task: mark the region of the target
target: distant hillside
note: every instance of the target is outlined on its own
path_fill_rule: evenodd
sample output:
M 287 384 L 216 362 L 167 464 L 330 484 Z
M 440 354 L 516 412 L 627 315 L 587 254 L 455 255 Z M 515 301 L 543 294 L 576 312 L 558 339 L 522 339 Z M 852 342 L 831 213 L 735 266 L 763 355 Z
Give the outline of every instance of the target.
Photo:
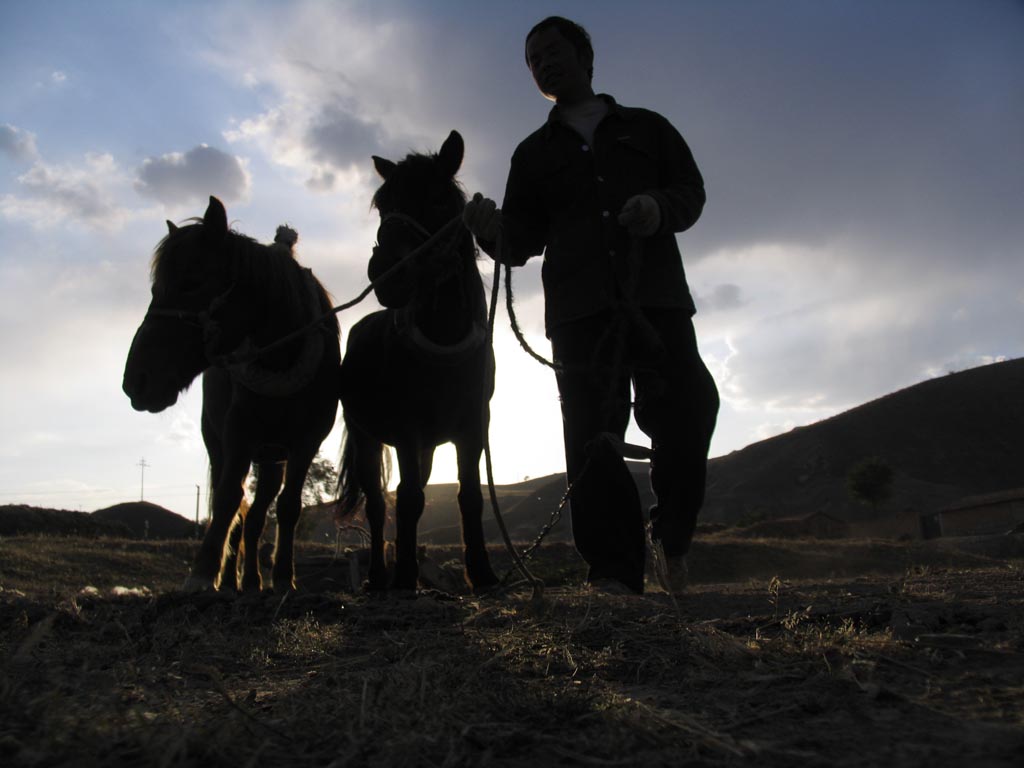
M 1024 362 L 1021 358 L 935 378 L 891 394 L 820 422 L 752 445 L 709 462 L 709 487 L 701 522 L 730 524 L 746 519 L 797 517 L 821 511 L 848 521 L 870 517 L 870 509 L 850 499 L 845 485 L 850 468 L 866 457 L 878 456 L 894 469 L 893 495 L 882 507 L 882 513 L 935 510 L 967 496 L 1024 486 Z M 532 540 L 556 508 L 566 486 L 563 473 L 498 488 L 501 508 L 514 540 Z M 428 506 L 419 528 L 430 542 L 447 543 L 460 540 L 455 494 L 458 486 L 447 484 L 427 486 Z M 648 464 L 630 462 L 646 507 L 651 501 L 647 480 Z M 485 497 L 485 523 L 489 540 L 498 541 L 496 524 Z M 561 521 L 551 538 L 567 538 L 570 534 L 567 520 Z
M 565 492 L 565 477 L 563 472 L 525 481 L 517 484 L 498 486 L 496 490 L 500 510 L 511 538 L 515 541 L 532 540 L 550 519 Z M 439 484 L 427 487 L 427 504 L 419 529 L 425 542 L 440 544 L 461 542 L 461 526 L 457 506 L 457 484 Z M 497 542 L 501 540 L 501 534 L 494 516 L 487 488 L 484 486 L 484 531 L 488 541 Z M 550 534 L 550 540 L 565 540 L 571 537 L 567 512 Z
M 82 512 L 35 507 L 26 505 L 0 505 L 0 534 L 5 536 L 39 534 L 58 536 L 93 536 L 126 537 L 130 535 L 129 529 L 118 522 L 94 518 L 92 514 Z
M 946 375 L 906 388 L 818 423 L 752 445 L 710 462 L 708 495 L 702 519 L 728 523 L 751 517 L 790 517 L 823 510 L 848 520 L 866 516 L 867 508 L 851 500 L 845 487 L 848 470 L 865 458 L 876 455 L 894 469 L 893 495 L 883 506 L 888 512 L 938 509 L 965 496 L 1024 486 L 1024 358 Z
M 195 536 L 195 523 L 160 506 L 147 502 L 126 502 L 96 511 L 92 515 L 95 519 L 119 524 L 128 529 L 132 538 L 167 539 L 189 538 Z

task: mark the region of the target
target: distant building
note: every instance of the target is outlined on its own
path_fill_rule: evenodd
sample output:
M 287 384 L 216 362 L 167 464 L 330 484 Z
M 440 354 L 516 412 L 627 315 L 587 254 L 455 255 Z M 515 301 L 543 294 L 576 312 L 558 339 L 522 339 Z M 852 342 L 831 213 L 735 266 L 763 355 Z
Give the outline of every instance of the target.
M 1024 487 L 1002 492 L 966 498 L 951 506 L 935 512 L 923 514 L 921 518 L 922 535 L 926 538 L 934 538 L 944 536 L 968 536 L 1006 533 L 1024 523 Z

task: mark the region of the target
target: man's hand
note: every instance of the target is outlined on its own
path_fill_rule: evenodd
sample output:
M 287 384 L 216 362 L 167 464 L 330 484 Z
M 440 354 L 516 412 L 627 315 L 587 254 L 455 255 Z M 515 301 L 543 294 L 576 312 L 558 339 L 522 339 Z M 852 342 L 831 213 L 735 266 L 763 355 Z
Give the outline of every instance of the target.
M 483 197 L 480 193 L 476 193 L 471 200 L 467 202 L 463 214 L 463 221 L 466 226 L 477 239 L 484 242 L 493 243 L 498 239 L 501 221 L 501 212 L 493 200 Z
M 629 230 L 632 235 L 640 237 L 650 236 L 657 231 L 661 222 L 660 208 L 657 202 L 652 196 L 644 194 L 634 196 L 627 200 L 618 216 L 618 222 Z

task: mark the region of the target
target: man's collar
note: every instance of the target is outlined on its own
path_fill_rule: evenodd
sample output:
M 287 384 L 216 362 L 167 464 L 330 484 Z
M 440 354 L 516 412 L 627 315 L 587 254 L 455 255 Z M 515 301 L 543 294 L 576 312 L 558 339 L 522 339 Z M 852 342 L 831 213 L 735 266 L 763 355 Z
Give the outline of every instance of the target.
M 544 132 L 545 138 L 549 138 L 552 130 L 555 125 L 563 122 L 561 118 L 558 105 L 556 104 L 550 109 L 544 128 Z M 612 96 L 607 94 L 596 94 L 597 98 L 605 102 L 608 107 L 608 114 L 620 117 L 624 117 L 625 113 Z

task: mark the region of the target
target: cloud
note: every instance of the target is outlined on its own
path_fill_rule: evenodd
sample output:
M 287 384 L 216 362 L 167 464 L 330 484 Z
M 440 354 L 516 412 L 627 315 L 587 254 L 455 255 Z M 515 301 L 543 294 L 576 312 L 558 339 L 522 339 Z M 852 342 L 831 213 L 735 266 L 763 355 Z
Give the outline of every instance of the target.
M 203 200 L 214 194 L 226 202 L 232 202 L 247 199 L 251 182 L 244 160 L 202 143 L 185 153 L 169 153 L 157 158 L 147 158 L 138 170 L 134 187 L 138 193 L 169 205 L 174 205 Z
M 726 311 L 739 308 L 746 303 L 739 286 L 732 283 L 724 283 L 715 286 L 708 294 L 694 294 L 694 300 L 700 312 L 713 312 Z
M 0 151 L 18 161 L 34 161 L 38 156 L 34 134 L 9 124 L 0 124 Z
M 246 143 L 256 147 L 277 165 L 294 170 L 305 178 L 305 186 L 313 192 L 329 192 L 341 186 L 362 186 L 370 176 L 370 156 L 382 152 L 383 132 L 379 125 L 359 117 L 347 105 L 331 104 L 313 110 L 304 104 L 289 103 L 240 122 L 223 134 L 230 143 Z
M 124 183 L 124 177 L 112 155 L 91 153 L 86 155 L 82 165 L 56 165 L 37 160 L 28 171 L 17 178 L 22 195 L 8 194 L 0 198 L 0 216 L 14 220 L 26 221 L 36 227 L 46 227 L 63 220 L 77 221 L 98 229 L 112 230 L 120 228 L 133 214 L 115 203 L 115 191 Z
M 717 254 L 702 261 L 690 272 L 696 285 L 724 285 L 727 275 L 737 290 L 725 292 L 745 299 L 728 312 L 707 311 L 707 301 L 696 319 L 702 349 L 724 398 L 737 409 L 762 408 L 777 414 L 818 412 L 820 418 L 917 382 L 939 371 L 972 367 L 1012 354 L 1021 347 L 1014 331 L 1019 325 L 1020 304 L 1017 287 L 1024 281 L 1024 264 L 989 274 L 967 261 L 958 269 L 922 271 L 917 253 L 882 266 L 839 243 L 820 248 L 764 247 Z
M 756 4 L 727 23 L 717 5 L 688 9 L 685 29 L 628 27 L 597 46 L 601 86 L 637 104 L 664 110 L 688 140 L 705 178 L 709 201 L 701 221 L 684 236 L 687 255 L 705 256 L 718 248 L 769 242 L 819 246 L 843 231 L 864 241 L 863 257 L 883 261 L 911 242 L 934 243 L 929 259 L 958 260 L 966 253 L 991 263 L 1011 258 L 1024 237 L 1024 219 L 1018 212 L 1024 189 L 1020 159 L 1024 154 L 1024 98 L 1016 84 L 1024 57 L 1019 41 L 1021 4 L 997 3 L 983 17 L 961 2 L 937 2 L 889 4 L 881 14 L 866 13 L 859 4 L 819 3 L 797 11 Z M 666 98 L 660 78 L 640 76 L 650 62 L 647 50 L 666 55 L 665 70 L 678 73 L 673 87 L 680 99 Z M 725 57 L 722 51 L 739 51 L 741 55 Z
M 286 18 L 249 18 L 240 26 L 236 17 L 224 20 L 223 34 L 216 35 L 218 46 L 204 55 L 212 66 L 259 96 L 263 105 L 259 113 L 237 117 L 223 136 L 230 142 L 252 146 L 278 166 L 293 170 L 311 191 L 354 191 L 366 195 L 376 178 L 370 160 L 372 154 L 398 158 L 411 150 L 436 149 L 451 128 L 451 115 L 444 116 L 436 92 L 425 83 L 427 73 L 449 69 L 452 61 L 442 46 L 436 44 L 426 23 L 372 8 L 355 8 L 339 4 L 295 3 Z M 457 68 L 445 74 L 445 86 L 462 76 Z
M 345 111 L 338 105 L 329 105 L 313 119 L 306 132 L 305 143 L 313 160 L 336 169 L 345 169 L 355 166 L 365 166 L 372 154 L 380 151 L 383 140 L 383 132 L 380 126 Z

